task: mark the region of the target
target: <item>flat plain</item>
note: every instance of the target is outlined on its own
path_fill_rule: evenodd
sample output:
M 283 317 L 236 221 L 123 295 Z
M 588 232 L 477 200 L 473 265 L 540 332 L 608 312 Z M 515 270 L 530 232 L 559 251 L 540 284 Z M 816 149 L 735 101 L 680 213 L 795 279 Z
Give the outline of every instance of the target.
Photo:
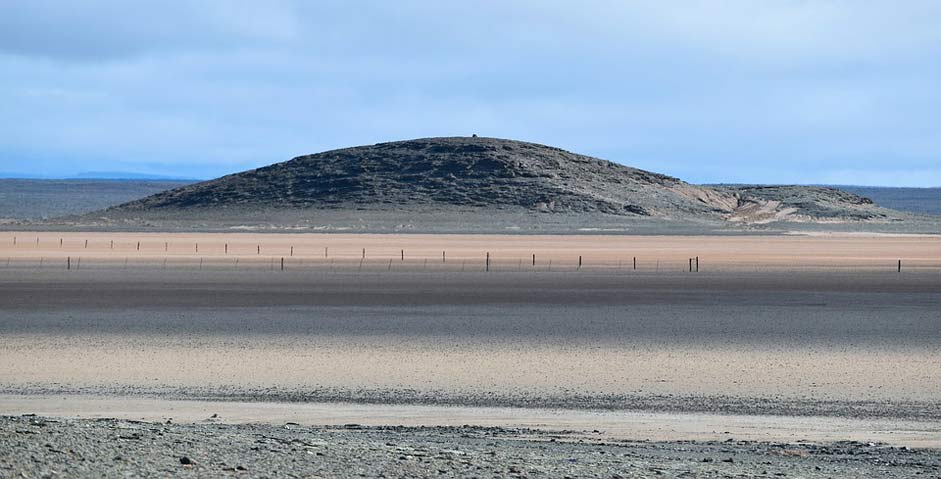
M 108 401 L 109 417 L 154 421 L 169 417 L 195 423 L 217 403 L 223 421 L 323 425 L 349 422 L 381 426 L 511 426 L 544 430 L 607 431 L 606 440 L 722 441 L 731 437 L 756 441 L 832 443 L 843 439 L 925 448 L 941 445 L 941 237 L 925 235 L 816 235 L 700 237 L 423 235 L 68 233 L 8 232 L 0 235 L 0 407 L 5 414 L 37 413 L 60 417 L 99 417 L 101 408 L 82 401 Z M 656 418 L 637 422 L 637 414 L 654 414 Z
M 0 178 L 0 225 L 18 220 L 34 220 L 87 213 L 169 189 L 192 183 L 188 181 L 152 180 L 104 180 L 88 179 L 54 180 L 18 179 Z

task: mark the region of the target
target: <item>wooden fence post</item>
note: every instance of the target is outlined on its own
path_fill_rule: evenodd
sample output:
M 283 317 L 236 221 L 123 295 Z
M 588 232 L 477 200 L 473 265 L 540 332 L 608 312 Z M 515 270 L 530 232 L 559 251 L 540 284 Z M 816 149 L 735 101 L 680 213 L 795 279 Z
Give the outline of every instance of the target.
M 901 273 L 901 259 L 898 260 L 897 272 Z
M 488 251 L 486 254 L 486 258 L 485 269 L 488 273 L 490 269 L 490 254 Z
M 284 257 L 281 257 L 281 262 L 280 267 L 281 271 L 284 271 Z
M 580 254 L 579 258 L 578 265 L 577 269 L 580 270 L 582 266 L 582 257 Z
M 67 270 L 71 270 L 71 256 L 67 257 Z

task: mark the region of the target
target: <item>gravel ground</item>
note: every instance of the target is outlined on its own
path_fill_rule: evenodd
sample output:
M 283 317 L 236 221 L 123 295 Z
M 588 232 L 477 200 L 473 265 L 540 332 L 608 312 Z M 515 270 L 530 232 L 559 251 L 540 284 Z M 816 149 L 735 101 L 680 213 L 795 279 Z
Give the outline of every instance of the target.
M 899 448 L 853 442 L 778 444 L 729 440 L 722 442 L 604 442 L 588 433 L 476 427 L 391 427 L 375 428 L 350 425 L 339 427 L 307 427 L 289 423 L 284 425 L 221 424 L 210 418 L 199 424 L 152 423 L 110 419 L 90 420 L 52 419 L 28 415 L 0 417 L 0 477 L 214 477 L 219 476 L 264 477 L 701 477 L 713 478 L 752 477 L 877 477 L 886 478 L 941 477 L 941 451 Z

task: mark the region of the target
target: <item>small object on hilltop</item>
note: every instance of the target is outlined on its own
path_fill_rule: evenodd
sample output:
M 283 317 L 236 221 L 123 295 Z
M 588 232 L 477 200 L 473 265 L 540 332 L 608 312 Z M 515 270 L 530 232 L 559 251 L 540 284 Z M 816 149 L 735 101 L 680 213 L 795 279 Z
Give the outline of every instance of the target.
M 477 138 L 479 136 L 476 134 L 477 133 L 473 134 L 472 135 L 473 138 Z

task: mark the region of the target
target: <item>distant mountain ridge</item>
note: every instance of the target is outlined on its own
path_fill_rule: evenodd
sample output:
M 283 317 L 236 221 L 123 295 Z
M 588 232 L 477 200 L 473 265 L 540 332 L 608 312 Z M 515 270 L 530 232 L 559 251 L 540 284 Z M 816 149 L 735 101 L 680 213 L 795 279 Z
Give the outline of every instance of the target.
M 192 182 L 197 180 L 193 178 L 188 178 L 179 176 L 155 174 L 115 171 L 90 171 L 86 172 L 81 172 L 69 177 L 63 179 L 71 179 L 82 180 L 86 179 L 93 180 L 131 180 L 154 181 L 183 181 Z
M 137 181 L 162 181 L 191 182 L 200 181 L 197 179 L 171 175 L 150 174 L 118 171 L 107 172 L 90 171 L 92 172 L 82 172 L 72 175 L 44 175 L 26 174 L 7 172 L 0 172 L 0 180 L 26 180 L 49 181 L 92 180 Z

